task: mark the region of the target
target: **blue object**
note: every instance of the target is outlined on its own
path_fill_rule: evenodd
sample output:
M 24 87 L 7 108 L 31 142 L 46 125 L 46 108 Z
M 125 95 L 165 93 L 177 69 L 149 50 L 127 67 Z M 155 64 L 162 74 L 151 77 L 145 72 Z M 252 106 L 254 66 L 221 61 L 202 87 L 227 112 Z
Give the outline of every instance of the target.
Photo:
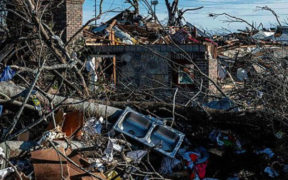
M 19 95 L 22 97 L 26 97 L 28 95 L 29 89 L 26 89 L 22 91 Z M 31 95 L 36 95 L 37 91 L 38 90 L 32 90 L 31 93 Z
M 108 26 L 109 25 L 105 24 L 100 26 L 99 26 L 92 29 L 92 32 L 95 33 L 99 33 L 105 30 Z
M 98 120 L 94 126 L 95 130 L 97 134 L 101 134 L 102 129 L 102 125 Z
M 15 75 L 16 74 L 16 70 L 15 72 L 14 70 L 9 67 L 11 66 L 6 66 L 4 70 L 1 75 L 0 80 L 0 82 L 7 81 L 11 80 Z
M 206 106 L 212 109 L 221 110 L 226 110 L 224 111 L 231 110 L 238 111 L 238 108 L 233 107 L 235 106 L 233 102 L 228 98 L 224 98 L 218 101 L 212 101 L 204 105 L 205 106 Z
M 0 105 L 0 117 L 2 115 L 3 107 L 3 105 Z
M 269 177 L 274 178 L 279 176 L 279 173 L 277 171 L 270 167 L 266 167 L 264 170 L 265 173 L 267 173 Z
M 168 157 L 166 157 L 162 160 L 161 164 L 161 167 L 159 171 L 162 174 L 169 174 L 173 173 L 173 168 L 177 166 L 177 165 L 181 163 L 181 161 L 177 159 Z
M 184 160 L 188 161 L 188 167 L 191 169 L 193 169 L 194 165 L 194 163 L 197 164 L 201 164 L 207 161 L 209 157 L 209 154 L 207 150 L 203 147 L 199 147 L 195 149 L 193 150 L 195 151 L 189 151 L 185 153 L 182 155 L 183 159 L 186 159 Z M 192 161 L 190 155 L 192 154 L 194 154 L 199 157 L 197 159 L 195 162 Z
M 273 151 L 269 148 L 266 148 L 262 150 L 256 152 L 256 154 L 264 154 L 268 156 L 269 158 L 273 158 L 274 154 L 275 155 Z

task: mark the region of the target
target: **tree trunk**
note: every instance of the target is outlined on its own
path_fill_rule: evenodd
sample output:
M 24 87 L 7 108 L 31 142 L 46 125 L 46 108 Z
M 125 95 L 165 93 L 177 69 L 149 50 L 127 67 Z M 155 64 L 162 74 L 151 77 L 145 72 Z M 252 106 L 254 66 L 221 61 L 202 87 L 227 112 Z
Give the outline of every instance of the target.
M 96 115 L 111 118 L 116 118 L 122 111 L 123 110 L 117 108 L 101 104 L 99 104 L 92 100 L 87 101 L 87 100 L 82 101 L 84 100 L 69 98 L 67 100 L 63 102 L 63 106 L 67 107 L 70 110 L 77 110 L 82 111 L 87 114 L 95 116 Z M 11 98 L 12 97 L 17 95 L 21 93 L 26 88 L 20 87 L 11 82 L 1 82 L 0 85 L 0 93 L 4 94 Z M 58 104 L 65 99 L 65 97 L 49 94 L 48 95 L 49 98 L 53 99 L 53 104 L 56 105 Z M 36 95 L 38 99 L 41 103 L 43 105 L 50 105 L 48 99 L 38 92 L 37 91 Z
M 179 0 L 173 0 L 172 6 L 171 3 L 170 4 L 169 0 L 165 0 L 166 5 L 168 12 L 168 24 L 166 25 L 171 26 L 175 26 L 176 24 L 176 17 L 178 10 L 178 4 Z

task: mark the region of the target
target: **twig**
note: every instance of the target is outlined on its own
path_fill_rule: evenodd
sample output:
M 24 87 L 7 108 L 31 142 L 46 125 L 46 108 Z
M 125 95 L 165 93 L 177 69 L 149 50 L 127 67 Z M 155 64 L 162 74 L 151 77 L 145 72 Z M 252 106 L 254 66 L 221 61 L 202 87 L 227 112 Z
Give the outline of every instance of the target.
M 172 110 L 173 114 L 172 112 L 173 119 L 171 124 L 171 128 L 172 127 L 175 121 L 175 109 L 176 97 L 178 90 L 178 88 L 176 88 L 176 90 L 174 94 L 173 101 L 173 112 Z

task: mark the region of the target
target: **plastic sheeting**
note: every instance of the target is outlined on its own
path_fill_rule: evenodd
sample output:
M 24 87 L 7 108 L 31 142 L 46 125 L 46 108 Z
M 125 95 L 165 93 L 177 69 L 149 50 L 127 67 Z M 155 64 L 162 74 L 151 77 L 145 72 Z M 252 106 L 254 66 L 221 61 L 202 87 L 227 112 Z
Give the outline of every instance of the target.
M 15 72 L 14 70 L 9 67 L 11 66 L 6 66 L 0 77 L 0 82 L 7 81 L 11 80 L 15 75 L 16 74 L 16 70 Z
M 182 155 L 183 159 L 185 159 L 188 163 L 188 167 L 191 169 L 193 169 L 195 164 L 200 164 L 204 163 L 208 160 L 209 156 L 209 154 L 205 148 L 203 147 L 199 147 L 195 149 L 193 150 L 195 151 L 190 151 L 186 152 Z
M 147 153 L 147 151 L 143 150 L 135 150 L 137 151 L 132 151 L 127 153 L 127 157 L 133 160 L 135 164 L 136 163 L 140 163 L 142 159 Z
M 102 125 L 104 121 L 103 117 L 100 117 L 98 121 L 96 118 L 92 118 L 87 121 L 86 122 L 83 128 L 85 133 L 85 134 L 93 136 L 93 135 L 97 134 L 101 134 L 102 129 Z
M 237 76 L 238 80 L 243 81 L 248 79 L 248 74 L 246 70 L 241 68 L 238 68 L 237 71 Z
M 238 109 L 236 108 L 234 108 L 234 103 L 228 98 L 224 98 L 218 101 L 212 101 L 204 105 L 205 106 L 206 106 L 212 109 L 221 110 L 226 110 L 224 111 L 231 110 L 238 111 Z
M 225 67 L 225 66 L 218 65 L 218 77 L 222 80 L 224 80 L 225 79 L 227 75 L 227 71 Z
M 269 177 L 274 178 L 278 177 L 279 175 L 279 173 L 272 168 L 270 167 L 266 167 L 264 170 L 265 173 L 267 173 Z
M 85 65 L 87 71 L 91 73 L 90 80 L 89 79 L 90 83 L 89 87 L 91 91 L 94 91 L 95 89 L 95 84 L 98 80 L 98 76 L 97 76 L 95 68 L 96 68 L 96 62 L 95 57 L 93 57 L 88 60 L 87 61 Z
M 102 158 L 104 161 L 108 161 L 109 162 L 113 161 L 114 150 L 119 151 L 117 152 L 121 152 L 123 148 L 123 147 L 116 143 L 116 140 L 114 139 L 109 138 L 106 149 L 104 151 L 105 156 Z
M 275 155 L 273 151 L 269 148 L 266 148 L 262 150 L 256 152 L 256 154 L 265 154 L 267 157 L 272 158 L 273 158 L 274 154 Z
M 104 31 L 108 26 L 108 24 L 104 24 L 104 25 L 99 26 L 92 29 L 92 32 L 95 33 L 100 33 Z
M 173 173 L 173 168 L 175 168 L 179 163 L 180 165 L 181 161 L 177 159 L 168 157 L 166 157 L 162 160 L 161 165 L 161 167 L 159 171 L 161 175 L 162 174 L 169 174 Z
M 133 38 L 128 34 L 124 32 L 117 27 L 115 27 L 117 26 L 113 27 L 113 29 L 115 32 L 115 36 L 121 39 L 125 44 L 131 45 L 135 44 L 133 42 Z
M 4 162 L 4 159 L 3 159 L 5 156 L 4 150 L 0 147 L 0 164 L 1 166 Z
M 15 171 L 12 167 L 11 167 L 4 169 L 0 170 L 0 180 L 4 180 L 6 176 L 7 176 L 11 173 Z

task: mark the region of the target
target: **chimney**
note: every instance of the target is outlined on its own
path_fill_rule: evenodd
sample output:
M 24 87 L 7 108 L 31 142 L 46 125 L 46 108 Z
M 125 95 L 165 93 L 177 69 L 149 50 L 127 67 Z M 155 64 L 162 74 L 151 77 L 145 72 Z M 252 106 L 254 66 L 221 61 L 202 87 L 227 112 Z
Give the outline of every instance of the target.
M 82 27 L 83 17 L 83 4 L 85 0 L 66 0 L 66 17 L 67 21 L 66 32 L 66 40 L 68 40 Z M 79 33 L 78 37 L 83 35 Z
M 54 31 L 58 34 L 62 34 L 61 36 L 64 42 L 66 42 L 82 27 L 83 17 L 83 4 L 85 0 L 65 0 L 62 6 L 59 7 L 54 10 L 53 15 L 54 27 Z M 76 38 L 82 36 L 81 32 Z

